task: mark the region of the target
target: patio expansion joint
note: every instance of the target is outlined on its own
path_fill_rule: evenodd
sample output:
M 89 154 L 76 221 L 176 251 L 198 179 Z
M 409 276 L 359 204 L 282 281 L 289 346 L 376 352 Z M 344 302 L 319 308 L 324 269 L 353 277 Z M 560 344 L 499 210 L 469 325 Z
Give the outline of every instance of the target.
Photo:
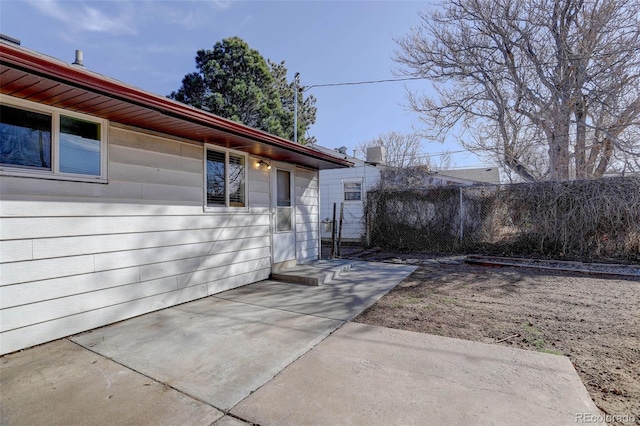
M 169 384 L 156 379 L 123 363 L 116 360 L 110 357 L 108 357 L 94 350 L 89 347 L 84 346 L 74 341 L 69 338 L 64 339 L 68 341 L 80 347 L 80 348 L 90 352 L 110 361 L 125 368 L 164 386 L 177 392 L 191 399 L 213 408 L 222 413 L 226 415 L 229 414 L 224 410 L 215 406 L 208 402 L 203 400 L 202 399 L 183 391 Z M 237 418 L 241 420 L 241 418 Z
M 240 421 L 249 425 L 257 425 L 254 423 L 249 420 L 237 415 L 233 414 L 230 412 L 231 408 L 226 412 L 224 412 L 225 416 L 227 416 Z M 215 424 L 221 419 L 217 419 L 213 424 L 209 426 L 215 426 Z
M 341 324 L 317 342 L 306 351 L 293 360 L 281 369 L 281 370 L 268 380 L 239 401 L 230 408 L 226 414 L 243 421 L 251 425 L 256 425 L 248 420 L 246 420 L 239 416 L 230 413 L 235 407 L 239 405 L 245 400 L 283 374 L 285 370 L 305 356 L 314 350 L 323 342 L 330 337 L 341 328 L 349 321 L 342 321 L 342 324 Z

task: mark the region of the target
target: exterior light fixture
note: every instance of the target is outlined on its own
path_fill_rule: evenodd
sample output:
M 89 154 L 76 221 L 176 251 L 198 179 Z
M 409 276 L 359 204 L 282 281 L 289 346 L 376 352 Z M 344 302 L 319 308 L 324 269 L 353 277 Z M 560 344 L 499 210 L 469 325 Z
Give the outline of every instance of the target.
M 271 165 L 263 160 L 259 160 L 256 164 L 258 168 L 263 167 L 261 166 L 266 166 L 267 170 L 269 170 L 271 169 Z

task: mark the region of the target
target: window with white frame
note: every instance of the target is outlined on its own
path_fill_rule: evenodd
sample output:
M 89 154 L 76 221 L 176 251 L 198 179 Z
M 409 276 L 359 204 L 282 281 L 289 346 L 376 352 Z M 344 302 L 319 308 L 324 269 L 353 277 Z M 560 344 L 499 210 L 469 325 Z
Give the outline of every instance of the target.
M 289 232 L 293 230 L 293 209 L 291 185 L 292 171 L 286 170 L 277 170 L 276 175 L 276 197 L 277 201 L 276 210 L 276 232 Z
M 11 100 L 4 96 L 0 100 L 0 170 L 5 174 L 27 175 L 59 179 L 82 180 L 106 180 L 106 121 L 85 115 L 21 100 Z
M 344 201 L 362 201 L 362 181 L 352 181 L 350 182 L 347 181 L 343 182 L 344 194 Z
M 237 153 L 208 146 L 205 149 L 206 154 L 205 159 L 205 185 L 206 207 L 210 208 L 221 207 L 246 207 L 246 201 L 247 197 L 246 190 L 247 158 L 245 154 Z

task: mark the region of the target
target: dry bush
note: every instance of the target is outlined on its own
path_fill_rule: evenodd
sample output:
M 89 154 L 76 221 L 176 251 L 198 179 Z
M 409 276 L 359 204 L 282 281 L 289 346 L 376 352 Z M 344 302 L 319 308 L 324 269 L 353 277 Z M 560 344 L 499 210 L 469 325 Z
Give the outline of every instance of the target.
M 403 190 L 378 190 L 370 192 L 367 201 L 368 220 L 372 244 L 390 249 L 438 252 L 477 252 L 583 260 L 640 262 L 640 176 L 557 182 L 548 182 L 460 188 L 455 187 Z
M 590 180 L 555 182 L 541 182 L 533 184 L 520 184 L 504 186 L 498 193 L 499 203 L 506 206 L 513 224 L 518 230 L 515 242 L 531 242 L 539 253 L 560 257 L 599 259 L 604 258 L 638 258 L 640 246 L 640 177 L 627 177 Z

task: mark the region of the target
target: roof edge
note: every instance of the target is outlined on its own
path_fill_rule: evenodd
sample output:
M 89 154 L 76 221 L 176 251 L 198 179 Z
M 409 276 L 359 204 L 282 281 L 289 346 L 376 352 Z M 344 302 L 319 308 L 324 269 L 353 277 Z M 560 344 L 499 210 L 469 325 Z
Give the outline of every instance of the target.
M 43 76 L 49 77 L 73 86 L 100 93 L 125 101 L 149 108 L 178 118 L 239 135 L 263 143 L 271 145 L 344 167 L 352 167 L 351 162 L 324 153 L 271 134 L 193 107 L 154 93 L 127 84 L 101 74 L 28 49 L 21 46 L 16 46 L 0 41 L 0 62 Z

